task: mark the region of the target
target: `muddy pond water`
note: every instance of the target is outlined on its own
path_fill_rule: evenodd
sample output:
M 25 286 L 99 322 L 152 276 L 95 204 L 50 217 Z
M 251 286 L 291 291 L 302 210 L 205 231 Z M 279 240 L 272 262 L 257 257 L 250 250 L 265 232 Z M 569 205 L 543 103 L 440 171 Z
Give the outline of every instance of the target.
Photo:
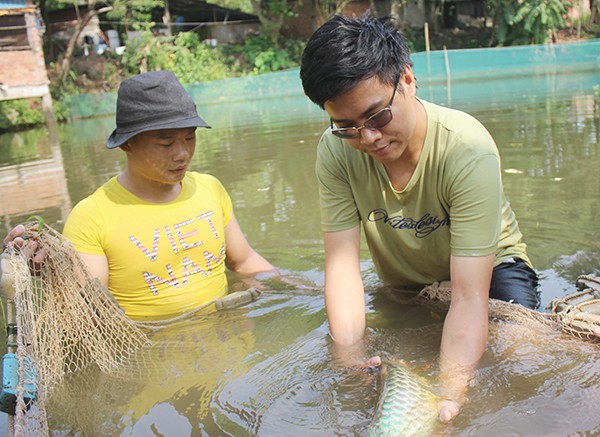
M 47 407 L 53 435 L 118 436 L 365 436 L 377 399 L 376 374 L 333 367 L 322 294 L 289 290 L 263 294 L 260 299 L 239 309 L 207 315 L 158 334 L 161 366 L 149 369 L 146 379 L 126 381 L 112 379 L 93 368 L 67 378 Z M 481 120 L 496 140 L 502 159 L 505 191 L 518 218 L 532 260 L 541 277 L 542 304 L 573 291 L 577 275 L 600 272 L 600 98 L 598 70 L 570 74 L 550 73 L 457 83 L 419 86 L 420 98 L 467 111 Z M 238 220 L 253 246 L 288 275 L 323 289 L 323 255 L 314 167 L 316 144 L 329 119 L 303 96 L 298 82 L 278 97 L 259 97 L 228 101 L 197 101 L 199 112 L 214 128 L 200 130 L 192 169 L 216 175 L 230 192 Z M 470 401 L 453 424 L 442 429 L 443 435 L 459 436 L 564 435 L 600 435 L 600 345 L 569 338 L 558 332 L 541 332 L 494 320 L 485 354 L 469 394 Z M 118 150 L 105 150 L 104 141 L 114 127 L 112 115 L 73 121 L 60 125 L 55 136 L 45 128 L 0 135 L 0 185 L 4 235 L 13 225 L 36 213 L 59 231 L 71 207 L 124 167 L 124 154 Z M 443 319 L 424 308 L 394 304 L 378 294 L 379 283 L 364 245 L 362 265 L 367 294 L 370 351 L 404 359 L 417 369 L 436 361 Z M 435 365 L 428 367 L 425 376 L 436 379 Z M 1 436 L 6 419 L 0 413 Z

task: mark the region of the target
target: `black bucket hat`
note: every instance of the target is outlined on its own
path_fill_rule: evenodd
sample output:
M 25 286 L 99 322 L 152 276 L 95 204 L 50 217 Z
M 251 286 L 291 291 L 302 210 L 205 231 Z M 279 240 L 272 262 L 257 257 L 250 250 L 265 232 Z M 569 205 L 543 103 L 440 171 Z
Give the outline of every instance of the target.
M 195 103 L 173 73 L 167 70 L 140 74 L 123 80 L 118 90 L 116 114 L 116 128 L 105 143 L 109 149 L 117 148 L 139 133 L 151 130 L 196 127 L 210 127 L 197 113 Z

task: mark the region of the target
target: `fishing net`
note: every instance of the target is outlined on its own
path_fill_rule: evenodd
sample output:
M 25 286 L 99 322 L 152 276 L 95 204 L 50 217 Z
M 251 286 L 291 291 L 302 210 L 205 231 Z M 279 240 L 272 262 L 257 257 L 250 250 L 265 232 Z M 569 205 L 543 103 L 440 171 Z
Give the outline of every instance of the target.
M 16 389 L 16 405 L 13 422 L 13 432 L 15 436 L 48 435 L 47 423 L 44 405 L 50 390 L 63 379 L 64 375 L 84 369 L 93 362 L 106 373 L 118 373 L 122 365 L 131 354 L 149 343 L 148 337 L 141 328 L 125 315 L 114 298 L 95 278 L 91 277 L 67 240 L 51 228 L 32 223 L 26 226 L 25 236 L 34 240 L 47 252 L 44 261 L 31 275 L 29 262 L 25 255 L 13 247 L 9 247 L 3 254 L 3 289 L 9 298 L 11 291 L 8 282 L 13 282 L 13 301 L 16 330 L 13 344 L 9 341 L 9 348 L 13 345 L 18 363 L 19 383 Z M 26 386 L 35 387 L 37 394 L 27 397 Z
M 46 405 L 54 388 L 68 375 L 79 373 L 93 365 L 98 367 L 103 374 L 129 381 L 147 377 L 152 374 L 163 374 L 168 363 L 163 354 L 165 349 L 177 347 L 179 339 L 171 338 L 158 344 L 150 340 L 152 334 L 164 328 L 188 321 L 192 312 L 175 318 L 154 322 L 137 322 L 127 317 L 112 294 L 90 275 L 70 242 L 53 228 L 36 221 L 25 223 L 24 239 L 37 242 L 38 250 L 45 250 L 44 263 L 32 266 L 26 251 L 17 249 L 11 243 L 1 255 L 2 274 L 1 278 L 2 292 L 7 304 L 7 345 L 10 352 L 4 356 L 3 377 L 4 389 L 0 398 L 1 410 L 9 413 L 9 435 L 20 436 L 49 435 Z M 234 293 L 211 303 L 217 309 L 227 309 L 256 299 L 261 292 L 254 289 Z M 11 371 L 15 377 L 10 381 Z M 193 312 L 204 309 L 208 304 Z
M 594 336 L 594 331 L 600 329 L 600 278 L 593 276 L 580 276 L 576 282 L 577 292 L 552 300 L 547 308 L 548 312 L 532 310 L 523 306 L 495 299 L 489 299 L 489 318 L 535 327 L 550 326 L 561 330 L 566 333 L 582 339 L 598 341 L 598 337 Z M 436 282 L 422 289 L 414 299 L 414 301 L 437 310 L 445 310 L 449 307 L 451 296 L 451 286 L 449 282 Z
M 192 313 L 157 322 L 136 322 L 127 317 L 109 291 L 90 275 L 71 244 L 60 234 L 50 227 L 35 221 L 26 223 L 25 238 L 35 242 L 45 253 L 44 263 L 32 267 L 26 250 L 19 250 L 10 244 L 2 254 L 2 294 L 6 300 L 8 311 L 6 315 L 9 353 L 3 357 L 3 389 L 0 401 L 1 410 L 9 413 L 9 436 L 50 435 L 46 409 L 49 404 L 60 406 L 52 410 L 55 416 L 62 415 L 70 422 L 76 420 L 68 416 L 81 416 L 86 403 L 90 409 L 88 417 L 98 416 L 98 392 L 92 387 L 103 387 L 105 411 L 110 411 L 114 393 L 133 387 L 139 381 L 169 377 L 173 373 L 199 374 L 184 369 L 201 365 L 202 360 L 195 355 L 208 353 L 210 348 L 203 348 L 204 339 L 195 338 L 201 330 L 192 327 L 186 331 Z M 490 299 L 490 317 L 528 326 L 534 325 L 555 327 L 580 338 L 593 338 L 592 331 L 600 326 L 600 279 L 586 276 L 579 279 L 577 293 L 554 301 L 547 312 L 532 311 L 521 306 Z M 448 308 L 451 292 L 450 283 L 435 283 L 424 288 L 415 298 L 415 302 L 440 309 Z M 230 309 L 258 298 L 260 293 L 256 288 L 228 294 L 225 298 L 209 303 L 217 309 Z M 188 339 L 184 355 L 188 360 L 175 370 L 166 358 L 182 348 L 181 329 L 173 330 L 164 329 L 181 323 Z M 95 400 L 79 403 L 77 409 L 58 411 L 63 399 L 74 399 L 90 391 L 84 388 L 89 385 L 96 395 Z M 219 322 L 217 318 L 200 321 L 217 329 Z M 229 334 L 214 332 L 213 338 L 230 338 Z M 76 383 L 65 386 L 59 383 L 68 378 Z M 223 347 L 232 348 L 232 342 L 218 341 Z M 69 387 L 79 387 L 75 392 L 68 392 Z M 94 374 L 92 367 L 101 370 Z
M 576 284 L 579 291 L 564 297 L 555 299 L 549 303 L 548 308 L 558 319 L 564 332 L 580 338 L 591 339 L 598 339 L 593 335 L 593 331 L 600 328 L 600 278 L 593 276 L 584 275 L 579 277 Z

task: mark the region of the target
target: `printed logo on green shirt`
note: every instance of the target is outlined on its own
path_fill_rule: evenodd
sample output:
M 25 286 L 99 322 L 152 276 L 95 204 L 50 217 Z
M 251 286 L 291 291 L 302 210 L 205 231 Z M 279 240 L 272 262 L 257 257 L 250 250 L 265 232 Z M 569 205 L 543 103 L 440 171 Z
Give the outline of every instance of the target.
M 443 226 L 450 226 L 450 217 L 448 216 L 441 218 L 426 213 L 419 219 L 414 219 L 409 217 L 405 217 L 401 215 L 389 216 L 387 211 L 384 209 L 376 209 L 369 212 L 367 219 L 372 222 L 376 222 L 380 221 L 388 225 L 394 229 L 401 230 L 407 229 L 414 230 L 416 238 L 424 238 Z

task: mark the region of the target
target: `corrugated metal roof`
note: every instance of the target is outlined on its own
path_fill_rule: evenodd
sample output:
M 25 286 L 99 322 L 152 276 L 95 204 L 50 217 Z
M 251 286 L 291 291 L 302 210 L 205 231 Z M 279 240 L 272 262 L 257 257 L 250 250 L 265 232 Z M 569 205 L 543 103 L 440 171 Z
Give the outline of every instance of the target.
M 27 1 L 25 0 L 0 0 L 0 9 L 18 9 L 27 7 Z

